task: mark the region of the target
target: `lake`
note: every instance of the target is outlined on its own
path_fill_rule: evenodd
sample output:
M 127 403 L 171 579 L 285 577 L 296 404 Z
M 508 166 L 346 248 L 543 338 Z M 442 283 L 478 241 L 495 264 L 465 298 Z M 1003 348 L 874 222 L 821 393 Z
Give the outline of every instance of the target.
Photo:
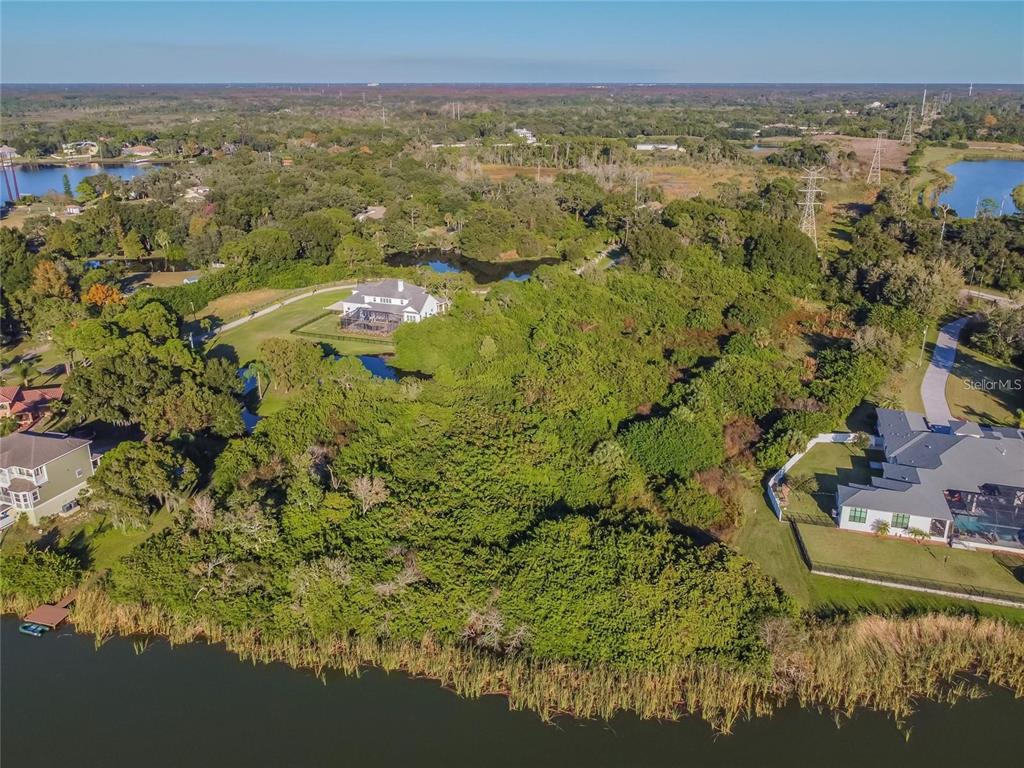
M 997 206 L 1003 204 L 1003 214 L 1010 214 L 1017 211 L 1010 194 L 1014 188 L 1024 182 L 1024 160 L 983 160 L 981 161 L 961 161 L 947 167 L 946 171 L 955 177 L 955 182 L 940 194 L 938 202 L 948 204 L 963 218 L 973 218 L 979 200 L 990 198 L 995 200 Z
M 1024 704 L 999 688 L 986 698 L 949 707 L 926 702 L 912 719 L 909 743 L 888 717 L 866 711 L 837 729 L 830 716 L 790 706 L 772 718 L 738 724 L 732 736 L 718 736 L 701 721 L 657 722 L 620 714 L 610 722 L 561 719 L 549 726 L 531 712 L 510 712 L 504 698 L 462 699 L 431 681 L 371 669 L 354 678 L 328 672 L 326 682 L 281 664 L 257 665 L 242 662 L 215 645 L 193 644 L 173 648 L 156 639 L 139 655 L 129 640 L 115 637 L 95 651 L 93 638 L 63 629 L 39 639 L 18 634 L 16 620 L 6 616 L 2 622 L 0 761 L 6 766 L 67 763 L 85 768 L 136 765 L 152 768 L 191 765 L 242 768 L 266 766 L 421 766 L 441 768 L 509 766 L 636 766 L 640 767 L 755 766 L 762 768 L 826 765 L 832 768 L 898 765 L 902 768 L 937 768 L 944 766 L 1012 765 L 1019 763 Z
M 410 267 L 426 267 L 437 273 L 450 273 L 469 272 L 477 284 L 487 284 L 504 281 L 512 281 L 521 282 L 527 280 L 535 269 L 539 266 L 558 263 L 559 259 L 546 259 L 493 262 L 480 261 L 463 256 L 455 252 L 436 250 L 391 254 L 385 261 L 391 266 Z
M 67 174 L 73 191 L 82 179 L 102 173 L 128 180 L 159 166 L 149 165 L 117 164 L 112 165 L 90 164 L 74 166 L 48 165 L 14 166 L 20 194 L 30 194 L 42 197 L 50 192 L 63 193 L 63 176 Z M 6 187 L 0 182 L 0 194 L 5 202 L 9 200 Z

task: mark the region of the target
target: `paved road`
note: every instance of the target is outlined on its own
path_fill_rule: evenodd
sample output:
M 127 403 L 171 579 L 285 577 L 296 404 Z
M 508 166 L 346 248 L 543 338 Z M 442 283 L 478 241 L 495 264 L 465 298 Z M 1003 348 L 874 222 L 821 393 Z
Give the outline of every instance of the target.
M 1015 308 L 1020 306 L 1019 302 L 1015 302 L 1009 298 L 973 289 L 964 288 L 960 290 L 959 295 L 961 299 L 978 299 L 993 302 L 999 306 L 1005 308 Z
M 945 392 L 948 375 L 954 363 L 960 334 L 969 318 L 964 317 L 941 326 L 934 351 L 922 383 L 921 392 L 926 417 L 931 424 L 948 425 L 952 418 Z

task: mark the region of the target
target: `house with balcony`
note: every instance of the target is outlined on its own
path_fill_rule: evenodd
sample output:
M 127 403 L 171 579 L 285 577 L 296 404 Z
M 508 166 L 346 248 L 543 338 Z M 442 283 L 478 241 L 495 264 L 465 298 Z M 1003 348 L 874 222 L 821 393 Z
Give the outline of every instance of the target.
M 400 279 L 386 279 L 380 281 L 357 285 L 352 295 L 326 308 L 341 314 L 341 327 L 346 330 L 381 335 L 391 334 L 402 322 L 419 322 L 428 317 L 443 313 L 448 308 L 446 302 L 426 292 L 423 288 L 408 283 Z
M 28 429 L 42 418 L 49 414 L 53 404 L 63 398 L 63 390 L 61 386 L 49 387 L 27 388 L 18 386 L 16 387 L 0 387 L 0 419 L 11 418 L 17 420 L 17 430 L 23 430 Z
M 32 526 L 38 526 L 43 518 L 57 514 L 68 514 L 79 506 L 78 495 L 94 472 L 95 464 L 90 448 L 91 441 L 57 433 L 16 432 L 0 439 L 0 530 L 13 524 L 21 514 L 26 514 Z
M 918 536 L 964 548 L 996 550 L 1024 553 L 1024 433 L 1020 429 L 990 426 L 956 420 L 947 425 L 931 425 L 922 414 L 877 408 L 877 446 L 884 454 L 884 462 L 879 462 L 880 474 L 872 477 L 870 483 L 838 486 L 836 516 L 839 528 L 867 532 L 878 531 L 881 526 L 890 536 Z

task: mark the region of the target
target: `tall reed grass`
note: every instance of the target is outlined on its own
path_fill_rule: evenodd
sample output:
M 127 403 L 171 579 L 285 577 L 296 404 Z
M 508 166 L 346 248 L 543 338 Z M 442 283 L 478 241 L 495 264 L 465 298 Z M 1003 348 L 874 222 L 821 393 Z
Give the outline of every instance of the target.
M 935 615 L 904 619 L 866 617 L 843 623 L 776 619 L 764 624 L 761 635 L 772 652 L 771 666 L 754 668 L 697 661 L 662 669 L 640 670 L 523 658 L 501 658 L 464 647 L 440 643 L 428 636 L 420 643 L 338 637 L 326 643 L 296 638 L 270 639 L 253 632 L 228 631 L 208 621 L 181 621 L 152 606 L 114 603 L 98 586 L 81 590 L 71 616 L 78 630 L 95 634 L 97 645 L 112 635 L 163 635 L 173 644 L 204 640 L 225 645 L 226 649 L 253 663 L 278 661 L 322 675 L 329 668 L 353 675 L 368 665 L 434 679 L 463 696 L 505 695 L 512 709 L 531 709 L 547 720 L 559 714 L 606 719 L 626 709 L 646 718 L 675 719 L 685 715 L 700 716 L 721 732 L 729 732 L 739 719 L 768 715 L 790 702 L 847 716 L 860 707 L 891 713 L 899 723 L 912 713 L 916 701 L 925 698 L 946 702 L 983 695 L 985 684 L 1001 685 L 1024 697 L 1024 630 L 993 619 Z

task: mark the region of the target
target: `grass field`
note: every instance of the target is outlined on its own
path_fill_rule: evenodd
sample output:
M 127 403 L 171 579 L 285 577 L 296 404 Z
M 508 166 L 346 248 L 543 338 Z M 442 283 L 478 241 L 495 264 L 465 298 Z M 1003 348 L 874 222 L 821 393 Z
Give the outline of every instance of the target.
M 66 362 L 52 343 L 30 339 L 9 348 L 4 348 L 0 362 L 0 368 L 6 369 L 14 363 L 24 361 L 30 363 L 34 369 L 29 376 L 28 386 L 46 386 L 60 384 L 66 377 L 62 366 L 58 372 L 44 373 Z M 5 385 L 16 386 L 22 382 L 8 375 L 4 377 Z
M 215 299 L 198 311 L 198 318 L 208 317 L 218 319 L 223 322 L 229 321 L 257 308 L 268 305 L 292 292 L 288 290 L 264 288 L 256 290 L 230 294 Z
M 851 444 L 817 444 L 788 473 L 794 489 L 791 493 L 788 505 L 784 512 L 786 518 L 800 522 L 819 523 L 832 526 L 831 511 L 834 507 L 837 485 L 854 482 L 865 483 L 870 481 L 871 473 L 869 459 L 863 450 Z M 802 481 L 811 482 L 812 490 L 800 488 Z
M 1024 599 L 1024 585 L 990 553 L 969 551 L 851 532 L 823 526 L 799 524 L 799 530 L 810 558 L 816 567 L 835 566 L 879 573 L 879 579 L 888 574 L 933 582 L 952 591 L 968 591 L 973 588 L 1012 594 Z
M 344 290 L 323 292 L 289 304 L 266 315 L 255 319 L 214 338 L 211 342 L 210 354 L 236 359 L 240 366 L 257 357 L 259 345 L 268 338 L 280 338 L 303 339 L 322 342 L 335 353 L 355 355 L 387 353 L 393 351 L 392 345 L 352 338 L 341 339 L 326 335 L 321 337 L 295 336 L 291 331 L 323 313 L 326 307 L 338 301 L 347 294 Z M 332 318 L 336 328 L 338 321 Z
M 946 398 L 954 418 L 1015 427 L 1018 422 L 1016 414 L 1019 409 L 1024 409 L 1024 371 L 978 352 L 961 344 L 958 348 L 955 363 L 946 385 Z

